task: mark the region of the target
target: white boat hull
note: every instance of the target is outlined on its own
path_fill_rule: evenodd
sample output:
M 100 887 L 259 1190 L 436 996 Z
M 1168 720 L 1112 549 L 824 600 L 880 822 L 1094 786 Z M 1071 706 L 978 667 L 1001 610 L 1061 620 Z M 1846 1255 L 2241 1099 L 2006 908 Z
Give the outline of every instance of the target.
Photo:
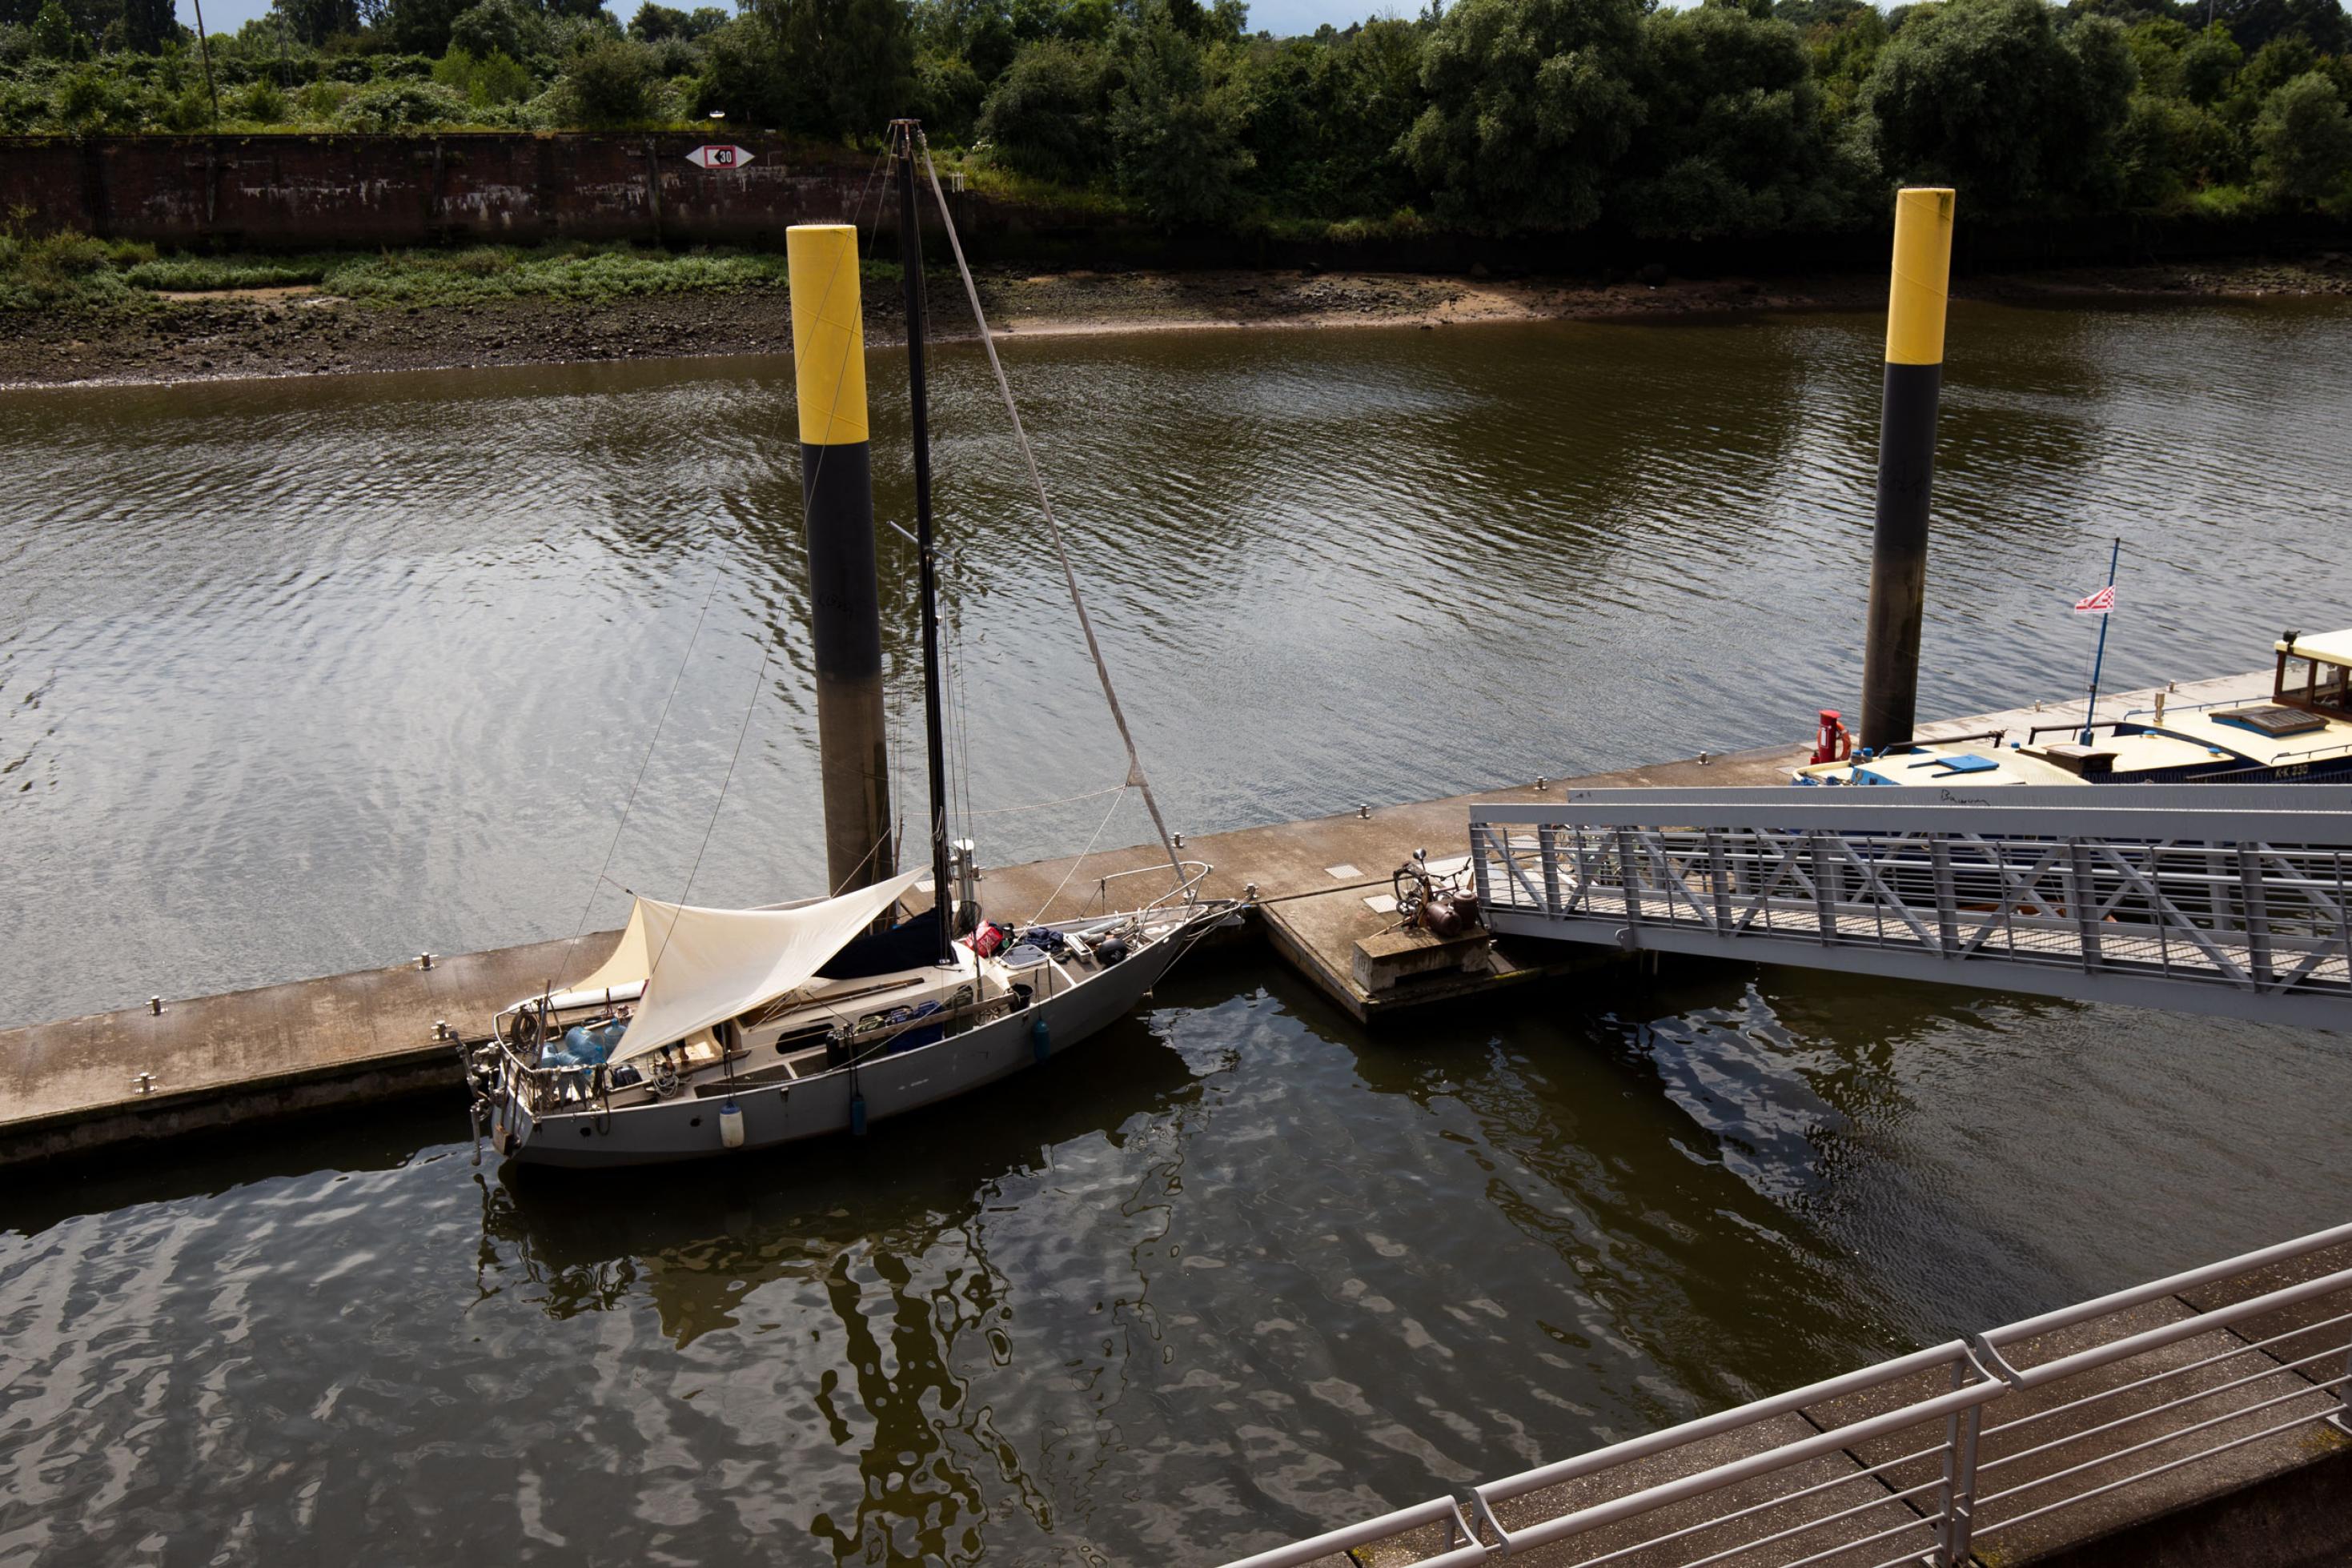
M 535 1118 L 509 1106 L 493 1134 L 516 1164 L 582 1169 L 625 1166 L 731 1155 L 853 1131 L 854 1103 L 861 1098 L 867 1126 L 971 1092 L 1074 1049 L 1122 1017 L 1155 985 L 1198 933 L 1189 923 L 1065 992 L 944 1040 L 808 1077 L 702 1095 L 684 1093 L 669 1100 L 608 1110 L 593 1103 Z M 720 1110 L 731 1102 L 741 1112 L 741 1143 L 730 1149 L 723 1141 Z M 1045 1031 L 1042 1049 L 1036 1033 L 1041 1020 Z

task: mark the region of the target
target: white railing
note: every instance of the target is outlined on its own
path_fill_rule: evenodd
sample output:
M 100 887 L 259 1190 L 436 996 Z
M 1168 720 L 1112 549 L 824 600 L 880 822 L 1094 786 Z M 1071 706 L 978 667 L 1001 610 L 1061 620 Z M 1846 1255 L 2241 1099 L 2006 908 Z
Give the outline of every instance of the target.
M 1499 932 L 2159 1006 L 2324 1028 L 2352 1028 L 2352 789 L 2331 785 L 1967 788 L 1893 788 L 1572 791 L 1559 806 L 1475 805 L 1469 810 L 1472 866 L 1487 920 Z
M 1963 1563 L 1979 1546 L 2030 1522 L 2267 1442 L 2284 1467 L 2300 1433 L 2324 1426 L 2352 1435 L 2352 1225 L 2347 1225 L 1915 1354 L 1484 1485 L 1244 1559 L 1232 1568 L 1302 1568 L 1339 1552 L 1384 1542 L 1383 1565 L 1473 1564 L 1546 1545 L 1545 1564 L 1597 1568 L 1639 1554 L 1645 1567 L 1704 1568 L 1737 1557 L 1743 1568 L 1886 1568 Z

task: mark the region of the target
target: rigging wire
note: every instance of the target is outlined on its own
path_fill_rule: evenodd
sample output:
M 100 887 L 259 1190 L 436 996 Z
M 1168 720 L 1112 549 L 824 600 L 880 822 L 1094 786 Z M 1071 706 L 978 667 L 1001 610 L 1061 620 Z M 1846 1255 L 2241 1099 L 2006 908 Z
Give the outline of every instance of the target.
M 773 655 L 764 653 L 739 730 L 739 735 L 712 812 L 677 903 L 685 906 L 711 839 L 747 737 L 749 726 L 764 687 L 765 674 Z M 656 954 L 646 982 L 648 990 L 678 923 L 674 919 L 666 932 L 660 947 Z
M 1094 833 L 1055 890 L 1039 906 L 1032 917 L 1032 924 L 1044 921 L 1052 908 L 1085 861 L 1091 853 L 1117 811 L 1122 800 L 1115 799 Z M 1123 799 L 1127 784 L 1117 787 L 1118 795 Z
M 960 612 L 950 622 L 950 653 L 947 663 L 952 758 L 954 762 L 954 799 L 959 802 L 963 831 L 960 837 L 969 840 L 976 837 L 976 815 L 971 805 L 971 728 L 968 701 L 968 679 L 965 672 L 963 626 Z M 960 555 L 950 560 L 961 582 L 962 560 Z
M 568 972 L 574 948 L 583 935 L 597 897 L 607 879 L 610 866 L 634 808 L 634 803 L 645 779 L 709 608 L 723 580 L 723 573 L 714 565 L 711 583 L 706 593 L 694 627 L 666 697 L 599 872 L 592 883 L 587 900 L 556 972 Z
M 566 972 L 593 911 L 596 898 L 608 880 L 610 867 L 633 811 L 635 803 L 658 745 L 658 741 L 710 607 L 724 579 L 724 571 L 714 565 L 711 583 L 704 597 L 695 624 L 661 709 L 598 873 L 593 881 L 576 928 L 568 941 L 557 973 Z M 850 212 L 853 229 L 859 224 L 877 175 L 885 166 L 886 157 L 878 154 Z M 829 298 L 836 278 L 829 277 L 819 308 Z M 820 473 L 826 450 L 820 448 L 817 461 Z M 805 536 L 807 501 L 805 497 L 802 531 Z M 845 364 L 849 348 L 844 347 Z
M 919 131 L 926 170 L 974 318 L 981 341 L 1012 424 L 1013 435 L 1035 494 L 1103 692 L 1129 758 L 1128 781 L 1139 789 L 1164 849 L 1179 887 L 1186 880 L 1182 865 L 1143 768 L 1129 724 L 1118 697 L 1059 527 L 984 314 L 979 295 L 928 146 L 928 140 Z
M 677 903 L 684 907 L 713 833 L 746 739 L 750 724 L 765 686 L 765 674 L 772 657 L 772 650 L 764 653 L 739 731 L 739 736 L 703 838 Z M 651 992 L 651 987 L 682 916 L 673 917 L 664 933 L 661 947 L 656 952 L 640 994 L 640 1002 Z M 716 1035 L 726 1079 L 731 1090 L 734 1082 L 734 1052 L 725 1037 Z M 600 1082 L 604 1076 L 600 1069 L 598 1075 Z

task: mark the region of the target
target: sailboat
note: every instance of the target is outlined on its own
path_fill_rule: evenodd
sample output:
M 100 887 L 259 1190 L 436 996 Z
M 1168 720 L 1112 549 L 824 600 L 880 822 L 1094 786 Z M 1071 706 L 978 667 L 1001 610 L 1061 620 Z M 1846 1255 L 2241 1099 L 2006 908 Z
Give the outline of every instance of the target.
M 1152 800 L 1065 553 L 1065 578 L 1129 757 L 1129 783 L 1139 787 L 1169 854 L 1167 892 L 1137 907 L 1004 926 L 982 918 L 970 841 L 950 842 L 929 480 L 920 250 L 915 182 L 919 126 L 899 120 L 890 131 L 900 192 L 916 486 L 930 815 L 930 907 L 910 915 L 905 907 L 926 871 L 912 869 L 832 896 L 751 909 L 704 908 L 638 896 L 616 947 L 591 971 L 502 1009 L 484 1039 L 464 1042 L 477 1130 L 509 1162 L 576 1168 L 636 1166 L 720 1156 L 846 1133 L 974 1091 L 1066 1052 L 1124 1017 L 1206 931 L 1233 918 L 1235 904 L 1201 896 L 1210 866 L 1181 858 Z M 923 162 L 976 314 L 980 304 L 926 149 Z M 982 318 L 980 333 L 1024 451 L 1028 448 Z M 1061 540 L 1041 483 L 1037 490 L 1057 552 Z

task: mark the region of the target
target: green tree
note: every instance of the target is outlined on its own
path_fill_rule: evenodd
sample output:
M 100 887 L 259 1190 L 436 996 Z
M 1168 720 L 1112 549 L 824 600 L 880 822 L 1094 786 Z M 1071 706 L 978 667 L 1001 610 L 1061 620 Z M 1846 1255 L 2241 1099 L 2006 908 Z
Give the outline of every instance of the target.
M 528 9 L 515 0 L 481 0 L 457 13 L 450 24 L 448 47 L 459 48 L 478 60 L 498 53 L 517 59 L 542 51 L 547 41 L 545 24 L 535 9 Z
M 467 116 L 465 100 L 448 88 L 428 81 L 401 80 L 384 82 L 363 89 L 344 101 L 337 114 L 338 120 L 349 130 L 381 134 L 435 126 L 462 123 Z
M 754 50 L 780 78 L 750 96 L 769 110 L 770 123 L 816 136 L 882 136 L 882 131 L 915 99 L 915 43 L 902 0 L 751 0 L 751 20 L 765 37 Z
M 2239 72 L 2233 88 L 2257 110 L 2279 87 L 2318 68 L 2321 56 L 2304 37 L 2296 34 L 2273 38 L 2254 51 Z
M 166 44 L 178 40 L 180 31 L 172 0 L 123 0 L 121 15 L 124 47 L 143 54 L 160 53 Z
M 916 62 L 918 94 L 915 106 L 929 133 L 961 141 L 970 136 L 978 119 L 985 94 L 985 86 L 974 67 L 961 56 L 925 50 L 919 53 Z
M 2131 26 L 2126 38 L 2137 69 L 2141 91 L 2173 99 L 2186 95 L 2182 57 L 2196 38 L 2190 29 L 2176 18 L 2167 16 L 2147 18 Z
M 1008 0 L 917 0 L 910 16 L 918 53 L 940 59 L 961 58 L 983 85 L 993 82 L 1010 65 L 1023 41 Z
M 455 42 L 432 73 L 435 80 L 462 95 L 470 106 L 479 109 L 524 100 L 531 96 L 536 84 L 529 69 L 502 51 L 495 49 L 478 59 Z
M 2128 209 L 2158 210 L 2176 204 L 2190 191 L 2235 172 L 2237 139 L 2209 111 L 2183 99 L 2135 93 L 2116 143 L 2120 200 Z
M 75 56 L 77 40 L 81 37 L 77 31 L 70 16 L 59 0 L 46 0 L 31 25 L 33 50 L 39 57 L 55 59 L 71 58 Z
M 1832 229 L 1851 221 L 1866 171 L 1835 156 L 1805 47 L 1794 26 L 1717 0 L 1691 10 L 1654 12 L 1644 22 L 1649 42 L 1643 84 L 1647 114 L 1622 170 L 1623 183 L 1615 204 L 1626 225 L 1643 235 L 1695 237 L 1797 228 Z
M 436 57 L 444 53 L 451 41 L 451 28 L 457 16 L 467 7 L 465 0 L 390 0 L 385 26 L 391 42 L 403 53 Z
M 284 93 L 275 83 L 265 77 L 249 83 L 233 100 L 232 113 L 235 118 L 259 124 L 278 123 L 287 118 L 288 101 Z
M 1096 45 L 1053 40 L 1024 47 L 990 92 L 977 129 L 1006 167 L 1031 177 L 1068 184 L 1087 184 L 1108 172 L 1106 125 L 1114 75 L 1107 52 Z
M 1640 68 L 1643 0 L 1461 0 L 1436 26 L 1423 52 L 1422 84 L 1429 101 L 1405 139 L 1406 152 L 1414 169 L 1436 192 L 1440 215 L 1468 226 L 1489 230 L 1559 230 L 1583 227 L 1600 215 L 1608 172 L 1629 147 L 1646 110 L 1633 80 Z
M 2352 119 L 2334 81 L 2315 69 L 2282 85 L 2265 99 L 2252 131 L 2260 173 L 2273 194 L 2293 202 L 2316 204 L 2352 199 Z
M 653 117 L 656 75 L 645 47 L 614 38 L 574 55 L 567 63 L 561 83 L 567 122 L 584 127 L 611 127 L 643 121 Z
M 1197 32 L 1223 30 L 1221 26 L 1202 26 L 1178 7 L 1154 8 L 1125 36 L 1121 54 L 1125 81 L 1113 96 L 1108 119 L 1118 183 L 1154 220 L 1168 226 L 1224 223 L 1236 215 L 1254 160 L 1242 140 L 1247 105 L 1223 41 L 1203 45 Z M 1192 5 L 1192 14 L 1213 17 Z
M 1425 31 L 1411 23 L 1391 18 L 1371 20 L 1329 44 L 1315 83 L 1317 141 L 1329 184 L 1341 194 L 1341 205 L 1381 214 L 1419 196 L 1422 189 L 1405 156 L 1402 143 L 1425 106 L 1420 84 Z
M 1806 24 L 1784 16 L 1803 28 L 1813 77 L 1822 90 L 1823 115 L 1834 127 L 1846 128 L 1857 120 L 1860 103 L 1879 54 L 1890 37 L 1887 21 L 1875 6 L 1856 0 L 1839 10 L 1832 18 Z
M 2222 99 L 2229 92 L 2243 61 L 2242 52 L 2225 28 L 2217 24 L 2202 33 L 2182 50 L 2180 65 L 2182 89 L 2193 103 L 2208 107 Z
M 2352 47 L 2352 22 L 2339 0 L 2217 0 L 2217 20 L 2226 26 L 2240 47 L 2253 52 L 2280 37 L 2301 36 L 2320 54 L 2337 54 Z
M 1425 193 L 1403 159 L 1399 144 L 1423 107 L 1419 83 L 1422 27 L 1392 19 L 1379 19 L 1342 31 L 1326 26 L 1313 38 L 1256 39 L 1229 47 L 1246 117 L 1242 139 L 1256 165 L 1250 183 L 1258 195 L 1282 213 L 1325 217 L 1391 214 L 1424 198 Z
M 1973 210 L 2000 217 L 2044 211 L 2098 195 L 2098 183 L 2114 178 L 2113 142 L 2126 118 L 2136 73 L 2122 28 L 2109 17 L 2088 17 L 2060 32 L 2057 14 L 2039 0 L 1950 0 L 1944 5 L 1916 9 L 1881 53 L 1864 95 L 1887 172 L 1906 181 L 1949 183 L 1964 189 Z
M 325 45 L 331 39 L 355 34 L 361 26 L 360 14 L 356 0 L 276 0 L 275 12 L 285 20 L 293 40 L 314 47 Z
M 691 23 L 688 14 L 682 10 L 656 4 L 654 0 L 645 0 L 627 26 L 627 34 L 633 40 L 646 43 L 658 42 L 667 38 L 687 37 Z
M 142 111 L 136 98 L 124 90 L 119 75 L 90 64 L 63 71 L 55 78 L 47 129 L 79 134 L 106 131 L 130 131 L 141 129 Z

